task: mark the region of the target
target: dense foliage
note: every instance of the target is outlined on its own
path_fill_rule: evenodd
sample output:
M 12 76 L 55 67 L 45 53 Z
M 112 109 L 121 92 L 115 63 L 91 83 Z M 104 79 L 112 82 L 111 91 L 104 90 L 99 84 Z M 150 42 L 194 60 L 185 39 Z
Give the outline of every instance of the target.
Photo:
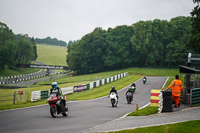
M 33 60 L 36 60 L 37 56 L 36 45 L 32 39 L 32 41 L 28 40 L 23 36 L 18 36 L 17 39 L 11 29 L 5 24 L 0 22 L 0 70 L 5 68 L 6 66 L 12 68 L 16 67 L 16 63 L 28 63 Z
M 190 39 L 189 47 L 193 48 L 194 51 L 198 53 L 200 53 L 200 5 L 199 7 L 200 0 L 193 0 L 195 4 L 196 2 L 198 5 L 194 7 L 193 11 L 191 12 L 192 20 L 191 18 L 192 22 L 192 27 Z
M 101 28 L 95 28 L 94 31 L 82 37 L 81 40 L 72 43 L 68 45 L 68 51 L 67 62 L 71 70 L 77 71 L 79 73 L 90 73 L 123 68 L 130 67 L 178 67 L 178 65 L 185 64 L 187 57 L 188 52 L 194 52 L 186 47 L 190 36 L 191 26 L 191 17 L 177 17 L 170 20 L 169 22 L 164 20 L 140 21 L 130 26 L 122 25 L 114 28 L 110 28 L 106 31 Z

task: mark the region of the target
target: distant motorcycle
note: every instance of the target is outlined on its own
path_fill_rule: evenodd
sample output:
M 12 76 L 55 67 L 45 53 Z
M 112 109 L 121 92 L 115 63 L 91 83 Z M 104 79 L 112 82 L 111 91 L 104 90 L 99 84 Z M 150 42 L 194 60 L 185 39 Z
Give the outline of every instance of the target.
M 50 106 L 50 112 L 51 116 L 55 118 L 56 116 L 57 118 L 57 115 L 61 113 L 63 116 L 67 116 L 69 112 L 68 109 L 67 105 L 65 105 L 67 104 L 62 102 L 64 101 L 61 101 L 60 97 L 56 96 L 56 94 L 51 94 L 47 100 Z
M 143 84 L 145 84 L 147 80 L 145 76 L 143 79 Z
M 126 92 L 126 94 L 127 104 L 131 104 L 131 103 L 133 100 L 133 92 L 131 92 L 130 90 Z
M 117 107 L 118 100 L 117 95 L 116 93 L 112 92 L 111 92 L 109 96 L 112 106 L 113 107 Z

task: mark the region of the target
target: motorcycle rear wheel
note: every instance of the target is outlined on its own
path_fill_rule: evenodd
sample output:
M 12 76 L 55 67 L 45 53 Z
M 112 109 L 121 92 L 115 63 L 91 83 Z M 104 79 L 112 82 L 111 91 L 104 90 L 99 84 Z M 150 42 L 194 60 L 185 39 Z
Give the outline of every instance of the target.
M 115 107 L 115 101 L 116 100 L 112 99 L 111 100 L 112 107 Z
M 62 113 L 62 114 L 65 118 L 67 116 L 69 112 L 68 107 L 65 107 L 65 112 Z

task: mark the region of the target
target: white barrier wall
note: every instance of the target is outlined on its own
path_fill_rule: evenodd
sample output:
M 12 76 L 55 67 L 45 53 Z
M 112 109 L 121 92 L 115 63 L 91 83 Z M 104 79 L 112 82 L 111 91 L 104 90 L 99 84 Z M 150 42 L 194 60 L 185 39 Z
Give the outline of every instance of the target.
M 106 84 L 105 83 L 105 79 L 102 79 L 102 85 Z
M 41 91 L 32 91 L 31 96 L 31 102 L 36 101 L 39 99 L 41 99 Z
M 96 87 L 99 87 L 99 84 L 100 80 L 97 80 L 96 83 Z
M 107 83 L 109 83 L 110 82 L 108 77 L 107 79 Z
M 73 88 L 75 87 L 64 87 L 66 88 L 61 88 L 63 95 L 74 93 Z
M 111 77 L 111 82 L 113 82 L 113 77 Z
M 90 83 L 90 89 L 93 89 L 93 83 L 94 82 Z
M 31 96 L 31 101 L 38 101 L 36 100 L 41 99 L 41 91 L 32 91 Z M 63 95 L 74 93 L 74 86 L 72 87 L 67 87 L 61 88 Z M 115 81 L 113 80 L 115 77 L 115 80 L 120 79 L 120 74 L 116 75 L 112 77 L 111 78 L 111 82 Z M 94 87 L 94 82 L 93 82 L 88 85 L 90 85 L 90 89 L 93 89 Z M 97 88 L 100 84 L 100 80 L 94 81 L 96 82 L 96 86 Z M 121 74 L 121 78 L 124 77 L 128 76 L 127 75 L 127 71 L 126 73 Z M 105 79 L 101 79 L 102 83 L 103 86 L 105 83 Z M 110 84 L 109 78 L 106 78 L 108 84 L 109 82 Z
M 115 75 L 115 80 L 117 80 L 117 75 Z

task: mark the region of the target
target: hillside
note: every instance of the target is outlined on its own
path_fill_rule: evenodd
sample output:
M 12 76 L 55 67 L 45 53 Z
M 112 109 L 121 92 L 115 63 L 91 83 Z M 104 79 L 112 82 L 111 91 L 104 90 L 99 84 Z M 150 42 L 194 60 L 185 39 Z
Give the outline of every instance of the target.
M 38 56 L 37 61 L 41 62 L 48 65 L 59 65 L 64 66 L 68 65 L 66 63 L 66 47 L 60 46 L 49 45 L 37 44 L 37 52 Z

